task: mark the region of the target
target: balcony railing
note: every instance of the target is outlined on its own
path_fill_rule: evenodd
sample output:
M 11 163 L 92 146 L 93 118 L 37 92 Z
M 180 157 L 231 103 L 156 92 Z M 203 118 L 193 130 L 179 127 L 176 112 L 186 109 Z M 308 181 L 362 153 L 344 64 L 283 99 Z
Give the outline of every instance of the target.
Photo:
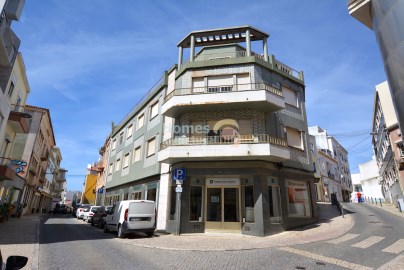
M 275 63 L 275 68 L 288 75 L 292 76 L 296 78 L 301 79 L 299 75 L 299 72 L 296 70 L 279 61 L 276 60 Z
M 274 87 L 266 83 L 260 83 L 240 84 L 232 85 L 210 86 L 199 87 L 187 88 L 180 88 L 174 90 L 165 97 L 165 103 L 174 96 L 190 95 L 207 94 L 224 93 L 242 91 L 265 90 L 274 94 L 282 97 L 283 95 L 281 90 Z
M 235 144 L 242 144 L 263 143 L 267 143 L 285 147 L 287 147 L 287 139 L 283 138 L 272 136 L 268 134 L 253 134 L 249 135 L 239 135 L 235 136 L 231 135 L 213 136 L 202 136 L 180 137 L 174 137 L 173 139 L 169 139 L 160 144 L 160 151 L 170 146 L 196 145 L 219 145 L 226 144 L 224 145 Z

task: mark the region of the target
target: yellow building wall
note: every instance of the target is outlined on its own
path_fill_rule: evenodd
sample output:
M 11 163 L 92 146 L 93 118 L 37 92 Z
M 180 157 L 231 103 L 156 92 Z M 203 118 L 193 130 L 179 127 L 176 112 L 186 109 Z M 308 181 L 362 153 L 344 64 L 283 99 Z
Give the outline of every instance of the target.
M 92 205 L 96 204 L 95 203 L 95 193 L 92 191 L 96 189 L 96 185 L 97 175 L 94 175 L 90 174 L 86 176 L 86 178 L 84 191 L 83 198 L 83 203 L 88 203 Z

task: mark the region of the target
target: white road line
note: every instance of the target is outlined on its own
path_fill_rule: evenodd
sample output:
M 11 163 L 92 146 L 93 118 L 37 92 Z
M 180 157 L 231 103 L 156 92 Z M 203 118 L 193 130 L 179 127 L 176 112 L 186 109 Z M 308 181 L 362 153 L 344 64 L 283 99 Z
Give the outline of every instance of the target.
M 398 256 L 392 260 L 381 266 L 378 270 L 403 270 L 404 268 L 404 255 L 399 255 L 401 256 Z
M 353 263 L 333 258 L 320 255 L 314 253 L 301 250 L 289 247 L 282 247 L 279 249 L 289 252 L 300 255 L 306 257 L 332 264 L 350 269 L 355 270 L 369 270 L 373 269 L 373 268 Z
M 353 234 L 347 233 L 349 234 L 346 234 L 338 238 L 328 241 L 327 242 L 327 243 L 338 244 L 352 239 L 358 236 L 360 234 Z
M 369 247 L 379 242 L 385 238 L 386 237 L 376 236 L 372 236 L 368 238 L 351 246 L 354 247 L 360 248 L 364 249 Z
M 384 249 L 381 251 L 392 253 L 398 254 L 404 251 L 404 239 L 399 239 L 399 240 L 395 242 L 395 243 Z

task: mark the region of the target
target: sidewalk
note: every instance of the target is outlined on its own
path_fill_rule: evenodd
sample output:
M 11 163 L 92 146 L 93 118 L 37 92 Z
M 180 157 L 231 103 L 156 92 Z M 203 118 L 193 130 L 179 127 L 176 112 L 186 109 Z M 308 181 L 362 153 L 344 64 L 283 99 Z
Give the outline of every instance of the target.
M 378 204 L 373 203 L 363 202 L 366 203 L 368 205 L 382 209 L 389 212 L 393 214 L 401 217 L 404 218 L 404 212 L 400 212 L 400 210 L 394 205 L 390 203 L 382 202 L 382 206 L 381 207 L 379 201 Z
M 16 255 L 28 257 L 27 269 L 38 269 L 39 236 L 39 225 L 41 214 L 34 214 L 21 217 L 22 218 L 10 218 L 6 223 L 0 223 L 0 247 L 4 261 L 9 256 Z
M 135 237 L 127 239 L 115 239 L 126 244 L 143 247 L 170 250 L 216 251 L 246 250 L 302 244 L 328 240 L 336 238 L 344 234 L 352 228 L 354 224 L 353 220 L 348 213 L 343 219 L 336 207 L 329 204 L 319 204 L 320 222 L 305 227 L 283 232 L 275 235 L 263 237 L 258 237 L 239 234 L 218 233 L 212 234 L 208 233 L 194 234 L 183 234 L 179 236 L 169 235 L 157 235 L 153 238 Z

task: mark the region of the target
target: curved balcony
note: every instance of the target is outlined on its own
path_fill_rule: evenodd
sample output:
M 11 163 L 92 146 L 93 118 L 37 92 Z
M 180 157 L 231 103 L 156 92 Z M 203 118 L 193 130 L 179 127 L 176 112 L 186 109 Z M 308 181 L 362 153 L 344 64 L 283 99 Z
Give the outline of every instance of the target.
M 169 163 L 185 161 L 198 161 L 221 160 L 262 160 L 274 162 L 278 162 L 290 159 L 290 153 L 288 149 L 286 139 L 272 136 L 268 134 L 251 134 L 252 135 L 224 136 L 210 136 L 188 137 L 177 137 L 168 140 L 162 143 L 158 155 L 159 162 L 165 162 Z
M 171 117 L 175 117 L 181 114 L 188 112 L 202 111 L 222 109 L 251 109 L 252 107 L 266 112 L 274 112 L 285 108 L 285 104 L 282 91 L 265 83 L 253 83 L 249 84 L 227 85 L 216 86 L 186 88 L 176 89 L 165 97 L 165 102 L 162 107 L 162 114 Z

